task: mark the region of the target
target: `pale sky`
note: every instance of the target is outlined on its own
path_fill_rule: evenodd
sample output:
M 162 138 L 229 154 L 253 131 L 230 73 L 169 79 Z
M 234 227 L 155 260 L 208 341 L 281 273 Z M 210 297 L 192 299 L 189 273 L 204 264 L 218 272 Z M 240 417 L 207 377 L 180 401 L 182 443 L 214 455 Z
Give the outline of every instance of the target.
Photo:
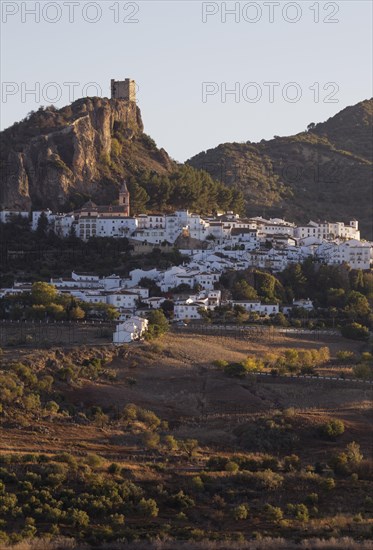
M 176 160 L 183 161 L 195 154 L 224 142 L 260 141 L 278 135 L 290 135 L 304 130 L 309 122 L 322 122 L 344 108 L 372 96 L 372 2 L 368 1 L 307 2 L 256 2 L 144 1 L 130 2 L 110 0 L 96 2 L 72 0 L 22 2 L 1 0 L 1 82 L 1 129 L 6 128 L 40 106 L 54 103 L 58 108 L 70 103 L 69 87 L 74 99 L 87 95 L 110 96 L 110 79 L 134 78 L 139 85 L 138 100 L 147 133 Z M 40 98 L 26 92 L 40 87 Z M 40 22 L 35 22 L 35 11 L 40 13 Z M 234 90 L 235 94 L 224 95 L 224 90 Z M 96 85 L 87 89 L 88 82 Z

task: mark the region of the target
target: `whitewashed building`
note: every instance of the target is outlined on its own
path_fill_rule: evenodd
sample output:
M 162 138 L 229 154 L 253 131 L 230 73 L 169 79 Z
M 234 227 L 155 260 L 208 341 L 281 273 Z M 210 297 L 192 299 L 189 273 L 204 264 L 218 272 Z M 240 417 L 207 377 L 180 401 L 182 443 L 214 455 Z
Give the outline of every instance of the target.
M 122 323 L 118 324 L 115 331 L 113 335 L 113 344 L 120 345 L 126 343 L 130 343 L 136 340 L 140 340 L 145 334 L 148 328 L 148 320 L 137 316 L 132 316 Z

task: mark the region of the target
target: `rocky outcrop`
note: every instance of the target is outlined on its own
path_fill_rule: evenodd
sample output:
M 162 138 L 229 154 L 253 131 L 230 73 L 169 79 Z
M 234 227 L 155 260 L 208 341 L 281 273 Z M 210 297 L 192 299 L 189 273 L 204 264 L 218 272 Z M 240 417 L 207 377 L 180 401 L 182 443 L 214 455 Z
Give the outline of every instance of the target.
M 84 98 L 60 110 L 51 107 L 37 111 L 21 122 L 2 132 L 1 139 L 1 187 L 0 204 L 1 208 L 24 209 L 47 207 L 58 209 L 63 208 L 73 196 L 91 197 L 99 201 L 108 201 L 116 198 L 118 188 L 124 177 L 136 175 L 143 169 L 151 169 L 161 174 L 170 172 L 175 167 L 166 152 L 153 146 L 149 146 L 144 138 L 141 114 L 135 102 L 102 98 Z

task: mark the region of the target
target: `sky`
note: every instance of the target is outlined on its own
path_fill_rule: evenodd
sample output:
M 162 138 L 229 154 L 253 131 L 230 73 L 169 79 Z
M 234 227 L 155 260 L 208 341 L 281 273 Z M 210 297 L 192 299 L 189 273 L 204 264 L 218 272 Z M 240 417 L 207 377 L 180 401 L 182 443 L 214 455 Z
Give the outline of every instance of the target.
M 141 110 L 146 132 L 176 160 L 182 162 L 200 152 L 226 142 L 254 142 L 280 135 L 291 135 L 305 130 L 309 123 L 324 121 L 346 107 L 372 97 L 372 4 L 370 0 L 337 1 L 209 2 L 172 0 L 131 2 L 110 0 L 93 2 L 73 0 L 11 1 L 1 0 L 1 129 L 5 128 L 25 117 L 30 111 L 51 104 L 61 107 L 81 97 L 96 95 L 110 97 L 110 80 L 135 79 L 138 86 L 137 101 Z

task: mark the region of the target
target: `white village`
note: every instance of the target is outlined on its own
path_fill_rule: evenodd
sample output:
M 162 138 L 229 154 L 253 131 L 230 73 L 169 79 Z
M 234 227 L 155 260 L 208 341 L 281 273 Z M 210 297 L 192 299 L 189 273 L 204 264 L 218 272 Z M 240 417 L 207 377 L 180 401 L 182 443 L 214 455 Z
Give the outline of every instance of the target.
M 294 307 L 309 311 L 313 309 L 313 302 L 307 299 L 297 300 L 291 304 L 263 303 L 259 300 L 222 300 L 222 292 L 215 289 L 224 271 L 260 268 L 274 273 L 283 271 L 289 264 L 301 263 L 308 258 L 329 265 L 347 264 L 351 269 L 369 270 L 373 261 L 373 242 L 361 240 L 358 221 L 352 220 L 347 224 L 340 221 L 311 221 L 306 225 L 299 226 L 280 218 L 267 219 L 260 217 L 243 218 L 232 212 L 218 213 L 212 217 L 204 216 L 186 211 L 177 211 L 171 214 L 159 213 L 130 215 L 130 195 L 124 181 L 120 190 L 118 205 L 98 206 L 90 200 L 79 210 L 68 213 L 53 213 L 50 209 L 28 212 L 6 210 L 0 211 L 0 222 L 9 223 L 17 216 L 29 219 L 33 231 L 37 230 L 41 215 L 48 221 L 48 228 L 61 237 L 75 236 L 85 241 L 95 237 L 126 238 L 136 251 L 145 252 L 157 247 L 177 247 L 182 255 L 188 258 L 190 262 L 164 270 L 156 268 L 148 270 L 134 268 L 126 279 L 114 274 L 103 278 L 93 273 L 72 272 L 71 278 L 54 278 L 49 281 L 60 293 L 67 293 L 79 300 L 93 304 L 102 303 L 116 307 L 120 316 L 112 342 L 119 344 L 140 339 L 147 328 L 146 311 L 159 308 L 166 299 L 173 301 L 173 315 L 176 322 L 194 321 L 202 319 L 204 311 L 212 310 L 221 305 L 241 306 L 247 312 L 254 313 L 263 318 L 276 315 L 281 311 L 287 316 Z M 31 284 L 19 281 L 12 288 L 1 288 L 0 297 L 31 291 Z M 160 288 L 160 296 L 149 296 L 149 289 L 141 286 L 140 281 L 145 279 L 154 283 Z M 189 248 L 182 248 L 180 243 L 193 243 Z M 184 291 L 181 295 L 174 290 L 180 288 Z

